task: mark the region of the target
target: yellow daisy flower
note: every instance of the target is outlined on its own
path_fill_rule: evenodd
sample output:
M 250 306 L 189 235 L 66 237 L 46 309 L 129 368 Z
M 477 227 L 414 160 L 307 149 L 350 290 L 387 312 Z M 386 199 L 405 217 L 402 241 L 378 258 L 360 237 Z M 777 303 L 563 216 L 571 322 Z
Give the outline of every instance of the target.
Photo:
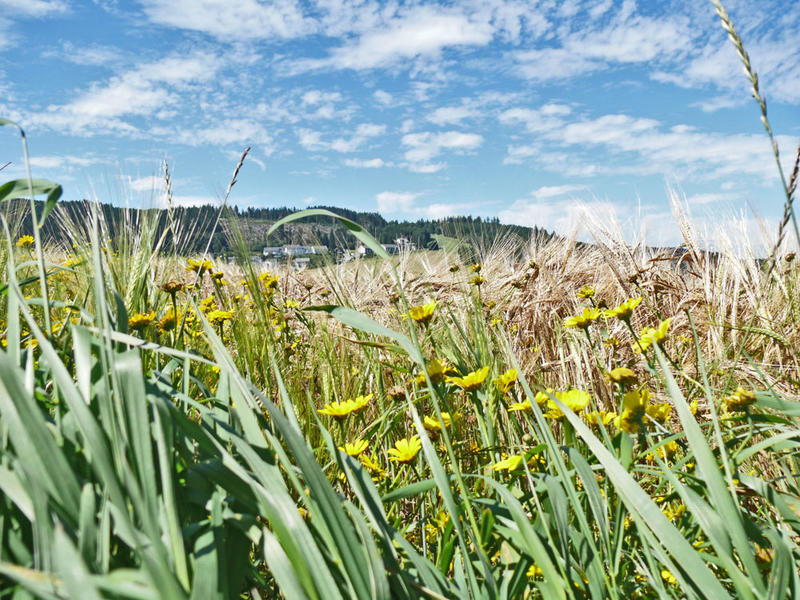
M 591 398 L 588 392 L 576 389 L 573 389 L 565 392 L 556 392 L 556 398 L 559 400 L 571 410 L 577 413 L 583 410 L 589 403 Z M 564 414 L 554 401 L 548 398 L 548 404 L 547 402 L 548 411 L 544 416 L 554 419 L 558 419 L 564 416 Z
M 623 412 L 615 421 L 617 428 L 632 434 L 637 434 L 642 423 L 642 419 L 646 413 L 646 408 L 650 395 L 648 388 L 643 388 L 640 390 L 631 390 L 626 393 L 623 400 Z
M 564 320 L 564 327 L 567 328 L 577 327 L 583 329 L 587 329 L 591 324 L 594 321 L 600 317 L 601 313 L 600 309 L 596 308 L 584 308 L 583 312 L 579 315 L 569 317 Z
M 509 369 L 494 380 L 494 384 L 501 393 L 508 393 L 516 382 L 518 373 L 516 369 Z
M 461 377 L 458 376 L 446 378 L 448 382 L 453 384 L 465 391 L 471 391 L 475 390 L 481 386 L 487 377 L 490 367 L 486 366 Z
M 730 395 L 723 398 L 723 401 L 728 411 L 743 411 L 756 401 L 756 395 L 753 391 L 747 390 L 741 387 L 738 387 L 737 391 Z
M 356 457 L 363 453 L 367 449 L 369 444 L 367 440 L 359 439 L 351 443 L 349 442 L 342 447 L 340 445 L 339 449 L 349 455 L 349 456 Z
M 148 313 L 137 313 L 130 317 L 128 324 L 129 329 L 136 331 L 144 329 L 152 324 L 155 319 L 155 312 Z
M 671 321 L 671 317 L 659 323 L 658 328 L 645 328 L 641 330 L 638 342 L 633 345 L 635 351 L 640 352 L 648 349 L 655 341 L 660 347 L 668 337 L 668 331 Z
M 613 369 L 606 374 L 607 379 L 611 382 L 619 384 L 628 385 L 635 383 L 637 380 L 637 374 L 632 369 L 625 367 L 620 367 Z
M 423 324 L 427 324 L 432 319 L 437 303 L 435 300 L 423 305 L 409 307 L 409 317 L 416 322 Z
M 17 240 L 16 245 L 18 247 L 24 247 L 32 245 L 34 242 L 34 237 L 30 235 L 23 235 Z
M 394 447 L 389 449 L 387 452 L 391 461 L 403 463 L 407 463 L 413 460 L 421 450 L 422 446 L 420 438 L 415 435 L 410 438 L 404 438 L 397 441 Z
M 612 318 L 617 318 L 621 320 L 626 321 L 630 319 L 634 310 L 641 302 L 643 298 L 639 297 L 637 298 L 631 298 L 614 308 L 605 311 L 605 316 Z

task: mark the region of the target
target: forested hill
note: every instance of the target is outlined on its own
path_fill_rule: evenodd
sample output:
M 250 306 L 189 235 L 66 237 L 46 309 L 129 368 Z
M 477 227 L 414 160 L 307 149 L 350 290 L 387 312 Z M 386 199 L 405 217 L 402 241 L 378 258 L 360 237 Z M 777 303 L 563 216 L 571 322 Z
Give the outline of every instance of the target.
M 291 223 L 266 236 L 269 227 L 278 220 L 299 210 L 295 208 L 234 208 L 225 209 L 210 248 L 215 254 L 232 252 L 234 245 L 232 231 L 240 234 L 248 250 L 259 253 L 266 246 L 279 246 L 285 244 L 325 244 L 331 250 L 354 247 L 354 237 L 347 235 L 343 226 L 327 216 L 315 216 Z M 484 246 L 503 236 L 513 236 L 528 240 L 534 236 L 549 237 L 553 235 L 542 229 L 503 224 L 496 218 L 459 216 L 436 220 L 399 221 L 386 219 L 378 213 L 356 211 L 337 207 L 317 206 L 331 211 L 361 225 L 382 243 L 391 245 L 397 238 L 404 237 L 421 249 L 435 247 L 434 236 L 440 234 L 453 237 L 468 238 Z M 186 253 L 196 252 L 205 247 L 220 208 L 210 205 L 195 207 L 177 207 L 170 209 L 132 209 L 102 204 L 101 209 L 107 235 L 113 238 L 125 222 L 136 228 L 146 221 L 161 230 L 172 227 L 181 239 L 181 250 Z M 63 236 L 64 222 L 84 227 L 89 221 L 88 216 L 92 209 L 87 201 L 60 202 L 56 211 L 45 227 L 47 238 L 58 243 Z M 22 229 L 30 230 L 29 224 Z

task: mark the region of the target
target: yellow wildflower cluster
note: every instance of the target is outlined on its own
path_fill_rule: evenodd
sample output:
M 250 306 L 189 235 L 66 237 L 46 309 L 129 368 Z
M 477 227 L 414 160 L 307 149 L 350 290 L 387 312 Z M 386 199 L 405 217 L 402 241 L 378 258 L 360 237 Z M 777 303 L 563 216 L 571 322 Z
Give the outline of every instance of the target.
M 325 414 L 338 420 L 343 419 L 352 414 L 359 412 L 365 408 L 373 398 L 372 394 L 360 395 L 358 397 L 340 402 L 332 402 L 317 411 L 321 414 Z

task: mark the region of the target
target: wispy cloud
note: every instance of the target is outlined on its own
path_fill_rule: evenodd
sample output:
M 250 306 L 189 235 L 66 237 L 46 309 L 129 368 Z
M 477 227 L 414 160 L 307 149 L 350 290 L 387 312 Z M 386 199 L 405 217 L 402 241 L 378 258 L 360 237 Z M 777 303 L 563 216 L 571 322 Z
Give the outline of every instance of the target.
M 255 0 L 238 0 L 234 2 L 222 0 L 141 0 L 145 14 L 154 23 L 167 26 L 201 32 L 228 42 L 232 41 L 277 38 L 290 38 L 309 33 L 317 29 L 314 21 L 305 17 L 299 3 L 285 0 L 267 3 L 259 2 Z
M 569 21 L 557 31 L 557 41 L 527 50 L 519 50 L 512 53 L 519 73 L 526 78 L 536 80 L 561 80 L 604 69 L 616 64 L 655 63 L 674 59 L 684 53 L 686 48 L 691 45 L 692 33 L 688 19 L 680 15 L 665 16 L 658 18 L 636 13 L 636 2 L 625 0 L 614 14 L 607 10 L 611 7 L 602 5 L 602 10 L 596 11 L 596 19 L 605 14 L 611 15 L 605 22 L 593 27 L 580 22 L 581 26 L 573 29 Z
M 37 125 L 44 126 L 78 135 L 88 136 L 103 132 L 136 133 L 136 127 L 124 118 L 126 117 L 153 116 L 160 110 L 177 104 L 180 97 L 176 92 L 194 84 L 205 82 L 213 78 L 222 63 L 216 56 L 205 53 L 196 53 L 187 57 L 171 57 L 138 66 L 105 82 L 92 84 L 88 90 L 67 104 L 49 106 L 46 110 L 30 115 L 30 121 Z
M 386 166 L 390 166 L 390 163 L 386 163 L 383 159 L 379 158 L 374 158 L 370 159 L 345 159 L 345 165 L 350 167 L 361 168 L 380 168 Z
M 455 11 L 431 6 L 418 6 L 387 23 L 365 32 L 352 41 L 331 50 L 327 57 L 318 59 L 304 59 L 293 62 L 288 70 L 295 74 L 318 69 L 346 69 L 361 70 L 390 66 L 401 60 L 407 60 L 419 57 L 436 57 L 443 49 L 461 46 L 481 46 L 491 42 L 494 30 L 489 23 L 471 21 L 468 17 Z
M 6 14 L 19 15 L 36 18 L 50 16 L 57 14 L 65 13 L 69 8 L 68 3 L 64 0 L 0 0 L 0 6 Z
M 411 209 L 415 199 L 421 194 L 418 193 L 385 191 L 375 195 L 374 199 L 379 213 L 390 214 L 409 212 Z
M 405 134 L 402 139 L 402 144 L 408 148 L 404 154 L 412 169 L 421 172 L 436 172 L 440 167 L 430 171 L 424 169 L 439 165 L 431 165 L 430 161 L 438 156 L 445 150 L 458 151 L 462 152 L 477 149 L 484 141 L 484 137 L 478 134 L 455 131 L 449 131 L 440 133 L 425 132 Z
M 384 134 L 387 126 L 369 123 L 364 123 L 359 125 L 346 137 L 338 137 L 330 141 L 323 140 L 321 132 L 304 128 L 298 129 L 297 134 L 300 145 L 307 150 L 316 152 L 323 151 L 334 151 L 342 153 L 351 153 L 356 151 L 370 139 Z

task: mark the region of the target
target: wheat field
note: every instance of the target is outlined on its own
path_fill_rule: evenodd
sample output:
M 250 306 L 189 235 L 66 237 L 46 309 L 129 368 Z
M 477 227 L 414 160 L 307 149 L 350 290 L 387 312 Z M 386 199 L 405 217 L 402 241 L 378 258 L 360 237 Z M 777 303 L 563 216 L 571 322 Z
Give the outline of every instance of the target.
M 323 213 L 376 254 L 373 258 L 297 271 L 283 266 L 269 272 L 243 252 L 233 263 L 182 251 L 192 223 L 173 222 L 170 211 L 134 213 L 112 238 L 99 206 L 77 219 L 58 207 L 59 185 L 29 178 L 0 186 L 0 201 L 30 197 L 29 213 L 3 214 L 0 389 L 0 598 L 800 598 L 800 426 L 800 267 L 794 253 L 794 172 L 779 173 L 785 192 L 784 219 L 766 254 L 734 232 L 711 247 L 673 200 L 683 246 L 669 249 L 628 242 L 609 225 L 590 221 L 591 244 L 557 236 L 523 241 L 508 235 L 483 245 L 465 237 L 442 238 L 441 250 L 390 255 L 358 224 L 323 210 L 298 211 L 272 228 Z M 720 4 L 717 11 L 743 61 L 770 137 L 765 105 L 743 45 Z M 39 229 L 45 218 L 58 226 L 62 242 L 44 241 Z M 222 203 L 234 190 L 240 160 Z M 227 231 L 236 247 L 238 224 Z M 32 217 L 30 234 L 20 224 Z

